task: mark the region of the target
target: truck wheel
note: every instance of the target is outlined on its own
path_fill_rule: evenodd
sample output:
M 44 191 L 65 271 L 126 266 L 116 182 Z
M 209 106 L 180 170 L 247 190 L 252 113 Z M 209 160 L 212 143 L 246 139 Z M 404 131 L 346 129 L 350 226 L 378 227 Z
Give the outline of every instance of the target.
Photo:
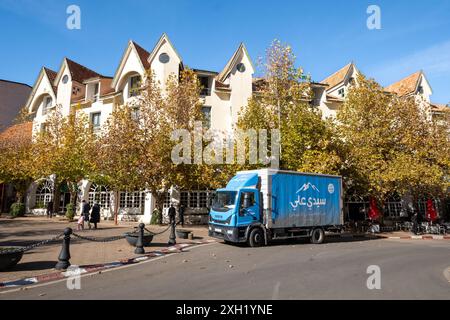
M 319 244 L 323 243 L 324 239 L 324 233 L 323 229 L 319 228 L 317 228 L 313 230 L 311 234 L 311 243 L 315 244 Z
M 248 241 L 250 246 L 253 247 L 259 247 L 263 245 L 264 243 L 264 236 L 263 231 L 259 228 L 255 228 L 250 231 L 250 232 Z

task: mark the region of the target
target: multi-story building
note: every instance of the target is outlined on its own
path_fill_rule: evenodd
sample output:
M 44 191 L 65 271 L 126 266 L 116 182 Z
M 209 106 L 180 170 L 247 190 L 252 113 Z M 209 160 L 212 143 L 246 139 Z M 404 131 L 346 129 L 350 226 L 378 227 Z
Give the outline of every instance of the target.
M 102 75 L 67 58 L 63 59 L 59 70 L 53 71 L 45 67 L 41 70 L 27 102 L 28 109 L 33 115 L 33 133 L 44 130 L 47 116 L 57 105 L 61 106 L 63 114 L 68 114 L 72 107 L 88 115 L 93 129 L 98 131 L 108 118 L 115 106 L 131 102 L 139 92 L 138 88 L 147 71 L 151 70 L 156 79 L 163 87 L 169 76 L 177 76 L 184 67 L 184 60 L 164 33 L 152 50 L 148 51 L 133 41 L 129 41 L 113 77 Z M 202 110 L 207 120 L 207 126 L 225 132 L 231 132 L 241 109 L 246 106 L 248 100 L 256 89 L 259 79 L 252 78 L 255 71 L 253 64 L 244 44 L 240 44 L 221 71 L 194 69 L 203 88 L 200 98 L 203 104 Z M 359 72 L 354 63 L 350 63 L 321 82 L 311 84 L 314 95 L 311 103 L 321 110 L 324 118 L 335 117 L 345 99 L 350 86 L 354 83 Z M 186 213 L 192 222 L 206 222 L 208 207 L 212 199 L 213 190 L 172 190 L 166 194 L 164 206 L 167 208 L 171 202 L 180 202 L 187 208 Z M 119 219 L 130 219 L 149 222 L 154 205 L 154 200 L 151 194 L 141 191 L 121 192 L 119 196 Z M 386 90 L 402 95 L 409 94 L 422 95 L 430 106 L 430 110 L 436 113 L 447 111 L 443 106 L 431 104 L 429 97 L 432 92 L 424 74 L 420 72 L 386 88 Z M 104 217 L 112 217 L 114 198 L 107 186 L 98 185 L 90 181 L 84 180 L 79 185 L 79 200 L 99 201 Z M 36 213 L 42 213 L 46 203 L 52 199 L 54 193 L 52 177 L 35 182 L 30 186 L 27 199 L 27 208 Z M 70 199 L 70 195 L 63 185 L 61 189 L 60 207 L 63 211 Z
M 33 133 L 44 130 L 48 114 L 59 105 L 63 114 L 68 115 L 72 107 L 77 106 L 78 110 L 87 114 L 94 130 L 100 129 L 116 105 L 132 102 L 147 71 L 151 70 L 156 79 L 163 88 L 169 76 L 178 76 L 185 63 L 165 33 L 159 40 L 152 51 L 148 51 L 133 41 L 129 42 L 113 77 L 104 76 L 65 57 L 58 71 L 54 71 L 44 67 L 40 73 L 27 102 L 28 109 L 33 115 Z M 237 118 L 239 110 L 246 105 L 252 94 L 252 80 L 255 70 L 244 44 L 240 45 L 220 72 L 198 69 L 194 69 L 203 88 L 200 97 L 203 104 L 202 110 L 208 120 L 207 126 L 230 133 Z M 149 222 L 154 205 L 153 196 L 143 191 L 119 193 L 120 219 L 133 219 Z M 197 191 L 181 191 L 168 195 L 165 206 L 171 201 L 181 201 L 187 208 L 187 213 L 198 214 L 198 220 L 204 220 L 208 205 L 212 197 L 212 192 L 203 190 Z M 111 216 L 113 201 L 112 195 L 107 186 L 100 186 L 88 181 L 81 181 L 80 186 L 79 198 L 91 201 L 99 201 L 105 217 Z M 53 182 L 51 177 L 36 182 L 31 185 L 28 193 L 27 208 L 36 213 L 43 213 L 45 205 L 53 196 Z M 61 191 L 60 207 L 63 211 L 70 199 L 70 195 L 63 187 Z

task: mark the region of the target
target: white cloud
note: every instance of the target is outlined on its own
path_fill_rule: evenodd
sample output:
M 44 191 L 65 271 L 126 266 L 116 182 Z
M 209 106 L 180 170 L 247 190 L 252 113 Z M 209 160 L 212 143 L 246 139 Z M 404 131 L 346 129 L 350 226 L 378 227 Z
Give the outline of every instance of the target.
M 442 77 L 446 77 L 450 76 L 450 41 L 447 41 L 416 52 L 399 59 L 395 59 L 384 63 L 380 65 L 374 65 L 368 69 L 368 75 L 373 77 L 383 83 L 386 81 L 389 83 L 400 80 L 401 78 L 419 70 L 423 70 L 426 74 L 435 78 Z

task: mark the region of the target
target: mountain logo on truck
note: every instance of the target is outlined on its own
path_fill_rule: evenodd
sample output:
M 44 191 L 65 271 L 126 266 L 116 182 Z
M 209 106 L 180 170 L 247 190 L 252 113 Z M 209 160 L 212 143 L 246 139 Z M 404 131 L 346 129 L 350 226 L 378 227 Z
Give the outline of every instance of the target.
M 296 209 L 300 206 L 300 207 L 304 206 L 311 210 L 312 210 L 314 206 L 318 208 L 322 206 L 326 206 L 326 198 L 321 198 L 314 196 L 306 197 L 299 194 L 301 193 L 310 190 L 320 193 L 320 190 L 313 184 L 309 182 L 303 185 L 296 193 L 297 195 L 297 199 L 292 202 L 290 202 L 291 207 L 295 210 Z
M 309 182 L 307 183 L 306 183 L 296 192 L 299 193 L 305 191 L 306 191 L 311 188 L 312 189 L 320 193 L 319 189 L 314 185 Z

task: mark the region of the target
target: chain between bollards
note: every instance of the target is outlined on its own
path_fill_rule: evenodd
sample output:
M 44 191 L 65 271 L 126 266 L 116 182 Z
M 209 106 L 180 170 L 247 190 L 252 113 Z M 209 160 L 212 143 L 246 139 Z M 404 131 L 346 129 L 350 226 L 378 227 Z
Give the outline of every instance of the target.
M 71 228 L 66 228 L 64 231 L 64 235 L 62 247 L 58 260 L 59 260 L 55 267 L 56 270 L 65 270 L 71 265 L 70 262 L 70 257 L 71 259 L 70 252 L 70 243 L 71 235 L 73 231 Z

